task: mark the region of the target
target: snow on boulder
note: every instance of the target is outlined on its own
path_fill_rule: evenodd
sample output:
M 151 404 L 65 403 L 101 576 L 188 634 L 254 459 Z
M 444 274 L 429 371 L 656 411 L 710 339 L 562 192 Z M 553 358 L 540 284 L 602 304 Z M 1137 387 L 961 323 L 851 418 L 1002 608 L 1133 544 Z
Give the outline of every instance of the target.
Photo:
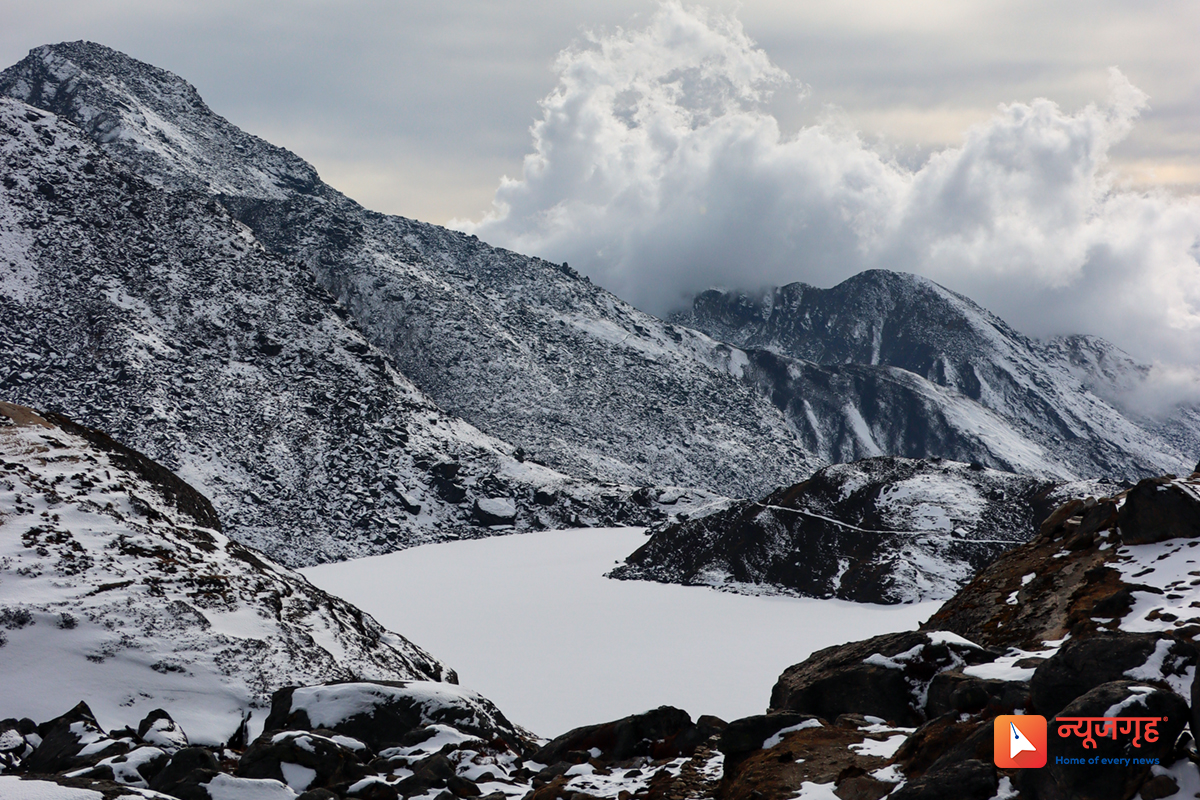
M 288 785 L 293 791 L 302 792 L 317 788 L 326 788 L 355 779 L 363 769 L 359 753 L 334 739 L 305 731 L 286 731 L 261 735 L 245 752 L 238 763 L 237 773 L 239 777 L 277 780 Z M 370 755 L 365 749 L 361 755 Z
M 1037 713 L 1050 717 L 1060 713 L 1065 706 L 1097 686 L 1114 681 L 1132 678 L 1159 683 L 1181 694 L 1189 693 L 1199 655 L 1194 643 L 1159 633 L 1132 633 L 1118 630 L 1098 632 L 1087 638 L 1072 638 L 1037 667 L 1030 681 L 1032 700 Z
M 812 714 L 831 720 L 843 714 L 861 714 L 877 717 L 900 724 L 918 724 L 924 721 L 930 681 L 940 672 L 993 661 L 997 654 L 954 634 L 941 631 L 911 631 L 888 634 L 819 650 L 803 662 L 784 670 L 772 691 L 770 709 Z
M 488 741 L 499 740 L 518 752 L 525 752 L 531 743 L 528 734 L 510 723 L 493 703 L 479 694 L 450 684 L 430 681 L 368 682 L 341 682 L 322 685 L 286 687 L 275 692 L 265 731 L 326 729 L 360 741 L 377 751 L 386 747 L 400 744 L 405 735 L 420 727 L 435 724 L 448 726 Z
M 283 685 L 366 676 L 388 679 L 455 680 L 450 670 L 412 643 L 386 630 L 359 609 L 312 586 L 305 578 L 221 534 L 212 504 L 169 470 L 102 434 L 60 416 L 0 402 L 0 659 L 0 717 L 48 719 L 61 713 L 66 704 L 84 698 L 104 726 L 131 725 L 154 709 L 162 709 L 180 725 L 162 729 L 164 746 L 224 742 L 240 727 L 245 709 L 265 709 L 272 691 Z
M 515 504 L 510 498 L 478 498 L 475 502 L 474 508 L 475 514 L 480 523 L 486 525 L 501 525 L 510 524 L 516 519 L 517 509 Z

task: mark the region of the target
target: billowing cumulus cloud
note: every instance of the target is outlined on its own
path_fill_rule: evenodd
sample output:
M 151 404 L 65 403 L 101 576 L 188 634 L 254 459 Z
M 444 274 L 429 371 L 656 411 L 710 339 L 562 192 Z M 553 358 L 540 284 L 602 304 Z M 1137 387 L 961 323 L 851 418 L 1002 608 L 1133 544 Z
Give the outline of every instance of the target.
M 920 273 L 972 297 L 1029 334 L 1092 333 L 1109 339 L 1143 359 L 1178 365 L 1200 365 L 1200 201 L 1120 188 L 1106 169 L 1107 154 L 1133 127 L 1149 99 L 1114 68 L 1107 99 L 1072 112 L 1046 99 L 1002 105 L 991 119 L 966 131 L 961 146 L 937 152 L 918 168 L 905 167 L 869 145 L 838 115 L 786 135 L 766 107 L 773 96 L 807 89 L 775 65 L 732 18 L 667 2 L 641 27 L 595 35 L 559 54 L 557 87 L 541 102 L 542 115 L 532 127 L 533 145 L 520 178 L 501 181 L 492 212 L 480 221 L 455 223 L 493 243 L 569 263 L 612 291 L 651 312 L 667 313 L 710 285 L 750 289 L 800 280 L 825 287 L 869 267 Z

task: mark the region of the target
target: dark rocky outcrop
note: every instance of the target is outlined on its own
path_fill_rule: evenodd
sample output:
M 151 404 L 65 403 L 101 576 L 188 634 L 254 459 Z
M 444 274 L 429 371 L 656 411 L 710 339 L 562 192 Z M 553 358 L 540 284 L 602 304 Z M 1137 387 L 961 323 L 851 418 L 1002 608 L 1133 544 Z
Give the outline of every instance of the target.
M 140 740 L 169 752 L 173 752 L 189 745 L 186 733 L 181 726 L 172 719 L 168 712 L 162 709 L 154 709 L 138 725 L 136 733 Z
M 977 570 L 989 564 L 1004 550 L 1028 540 L 1037 522 L 1043 519 L 1071 488 L 1043 480 L 993 470 L 973 469 L 966 463 L 881 457 L 823 468 L 804 481 L 755 500 L 738 501 L 715 513 L 658 527 L 647 542 L 610 573 L 610 577 L 715 586 L 734 591 L 771 591 L 815 597 L 837 597 L 858 602 L 896 603 L 948 597 Z
M 517 752 L 527 752 L 530 738 L 506 719 L 490 701 L 475 693 L 449 684 L 421 681 L 360 681 L 356 682 L 336 682 L 320 686 L 283 688 L 273 693 L 271 709 L 265 724 L 267 731 L 298 730 L 328 730 L 358 740 L 377 752 L 404 742 L 406 736 L 427 724 L 448 725 L 485 741 L 496 741 Z
M 1194 485 L 1164 477 L 1144 479 L 1128 492 L 1119 514 L 1119 523 L 1122 541 L 1126 544 L 1146 544 L 1174 538 L 1200 538 L 1200 498 Z
M 765 742 L 782 730 L 798 727 L 803 724 L 819 723 L 818 718 L 812 715 L 784 711 L 739 719 L 727 725 L 721 732 L 719 742 L 719 750 L 729 758 L 735 758 L 741 755 L 762 749 Z
M 712 717 L 703 717 L 694 724 L 687 711 L 663 705 L 656 709 L 603 724 L 577 728 L 552 740 L 532 754 L 531 760 L 550 765 L 569 760 L 571 753 L 578 753 L 584 761 L 593 749 L 600 751 L 599 756 L 612 761 L 619 761 L 641 756 L 660 759 L 692 754 L 699 745 L 721 730 L 724 723 Z
M 163 768 L 149 782 L 149 788 L 185 800 L 196 798 L 207 800 L 207 792 L 200 787 L 221 771 L 221 765 L 209 750 L 197 747 L 189 747 L 180 750 L 174 754 Z
M 1053 655 L 1038 666 L 1029 684 L 1034 711 L 1049 718 L 1056 715 L 1077 698 L 1100 685 L 1126 679 L 1139 670 L 1160 675 L 1164 682 L 1171 678 L 1182 680 L 1183 676 L 1196 667 L 1199 654 L 1193 643 L 1152 633 L 1140 634 L 1114 631 L 1099 632 L 1092 636 L 1068 641 Z
M 1029 707 L 1029 687 L 1027 683 L 1017 681 L 989 680 L 967 675 L 953 670 L 938 673 L 929 684 L 926 714 L 930 719 L 949 713 L 977 713 L 985 711 L 991 714 L 1011 714 L 1016 709 Z
M 296 765 L 313 773 L 307 784 L 297 789 L 321 788 L 347 782 L 362 775 L 361 759 L 356 751 L 327 737 L 305 731 L 266 732 L 253 742 L 238 761 L 236 775 L 250 778 L 268 778 L 287 783 L 289 778 L 284 772 L 284 765 Z
M 970 759 L 947 764 L 939 769 L 932 769 L 921 777 L 907 783 L 889 796 L 894 800 L 989 800 L 997 795 L 998 775 L 995 765 L 989 760 Z
M 69 711 L 62 715 L 38 726 L 37 733 L 41 738 L 41 742 L 23 764 L 25 770 L 36 773 L 53 773 L 91 766 L 105 758 L 115 756 L 128 751 L 130 747 L 129 740 L 111 740 L 100 726 L 86 703 L 80 702 Z
M 785 670 L 772 690 L 770 707 L 833 719 L 842 714 L 861 714 L 875 716 L 899 724 L 918 724 L 925 720 L 924 694 L 931 681 L 940 672 L 972 664 L 986 663 L 994 659 L 995 654 L 969 642 L 932 633 L 906 632 L 885 635 L 817 651 L 806 661 Z

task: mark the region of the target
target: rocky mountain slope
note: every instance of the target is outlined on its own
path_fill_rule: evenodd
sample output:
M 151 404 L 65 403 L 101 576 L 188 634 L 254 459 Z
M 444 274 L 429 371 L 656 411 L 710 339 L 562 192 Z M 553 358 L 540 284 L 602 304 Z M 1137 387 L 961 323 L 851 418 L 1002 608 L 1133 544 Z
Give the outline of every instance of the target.
M 755 798 L 939 800 L 1115 800 L 1192 797 L 1200 788 L 1194 735 L 1200 728 L 1200 684 L 1196 682 L 1200 557 L 1200 477 L 1155 478 L 1110 497 L 1074 498 L 1053 511 L 1030 542 L 1004 553 L 918 629 L 830 647 L 785 670 L 769 693 L 767 712 L 729 722 L 665 707 L 539 739 L 511 724 L 494 704 L 467 689 L 431 680 L 321 682 L 275 689 L 262 734 L 249 741 L 238 734 L 218 747 L 196 746 L 174 712 L 127 713 L 128 728 L 105 730 L 84 702 L 54 718 L 0 720 L 0 790 L 7 797 L 68 800 L 146 797 L 184 800 L 484 797 L 490 799 L 751 800 Z M 20 474 L 36 476 L 67 496 L 76 488 L 53 477 L 81 467 L 71 459 L 83 444 L 61 430 L 39 429 L 36 418 L 0 429 L 0 438 L 16 435 L 46 449 L 22 460 Z M 1047 716 L 1046 767 L 998 770 L 992 759 L 997 715 L 1017 713 Z M 193 533 L 207 516 L 202 502 L 160 476 L 163 501 L 143 483 L 126 486 L 140 502 L 111 509 L 142 526 L 141 503 Z M 77 532 L 61 498 L 56 507 L 64 532 Z M 95 562 L 95 575 L 122 566 L 112 558 Z M 11 638 L 35 627 L 6 624 Z M 1089 721 L 1097 717 L 1115 720 L 1110 729 Z M 0 713 L 19 700 L 8 694 Z
M 1121 415 L 1068 372 L 1029 367 L 1025 340 L 967 301 L 930 284 L 912 288 L 904 277 L 862 279 L 879 284 L 869 298 L 847 291 L 835 333 L 855 345 L 843 357 L 801 348 L 793 352 L 772 338 L 743 335 L 698 316 L 688 319 L 717 338 L 645 315 L 562 266 L 505 251 L 444 228 L 368 212 L 321 182 L 311 167 L 294 155 L 246 134 L 209 110 L 186 81 L 98 45 L 79 42 L 37 48 L 23 61 L 0 74 L 0 91 L 70 118 L 108 153 L 157 186 L 198 190 L 214 195 L 269 251 L 300 262 L 347 308 L 356 326 L 441 407 L 558 470 L 613 482 L 691 485 L 725 495 L 754 496 L 794 482 L 825 462 L 882 455 L 937 456 L 1063 480 L 1096 475 L 1130 478 L 1191 464 L 1190 439 L 1180 434 L 1170 441 Z M 979 352 L 890 362 L 870 352 L 875 330 L 894 338 L 878 314 L 886 310 L 915 330 L 962 323 L 979 328 L 979 336 L 959 338 Z M 943 320 L 946 302 L 971 314 Z M 935 303 L 904 303 L 918 295 L 936 297 Z
M 798 283 L 756 293 L 710 290 L 696 297 L 690 310 L 671 319 L 742 348 L 762 350 L 827 366 L 854 364 L 901 369 L 990 411 L 1020 437 L 1060 463 L 1069 464 L 1077 475 L 1134 478 L 1160 470 L 1181 471 L 1191 467 L 1200 439 L 1200 431 L 1185 413 L 1166 424 L 1121 409 L 1120 400 L 1144 381 L 1150 369 L 1102 339 L 1086 336 L 1063 337 L 1043 343 L 1024 336 L 970 300 L 919 276 L 874 270 L 857 275 L 828 290 Z M 826 456 L 835 461 L 848 461 L 859 452 L 838 451 Z
M 0 98 L 0 337 L 8 344 L 0 370 L 0 392 L 17 402 L 60 411 L 110 432 L 173 469 L 212 498 L 229 534 L 292 566 L 386 551 L 426 541 L 487 532 L 489 525 L 520 529 L 646 521 L 667 513 L 651 491 L 582 482 L 527 460 L 510 445 L 494 439 L 439 409 L 358 332 L 344 309 L 314 282 L 304 266 L 264 251 L 249 231 L 208 195 L 188 190 L 164 191 L 131 174 L 98 149 L 76 126 L 16 101 Z M 681 511 L 704 494 L 683 492 Z
M 215 744 L 229 739 L 252 708 L 263 718 L 272 692 L 281 684 L 352 678 L 455 680 L 453 672 L 411 642 L 387 631 L 355 607 L 312 586 L 306 579 L 222 534 L 215 509 L 203 495 L 158 464 L 102 434 L 54 414 L 41 415 L 25 407 L 0 402 L 0 660 L 5 688 L 2 714 L 46 718 L 62 711 L 63 697 L 86 697 L 95 713 L 110 724 L 163 707 L 199 741 Z
M 1037 523 L 1066 497 L 1081 493 L 1109 494 L 1119 487 L 1098 482 L 1059 484 L 961 463 L 881 457 L 823 468 L 807 480 L 754 501 L 734 501 L 721 511 L 655 528 L 649 541 L 611 573 L 611 577 L 711 586 L 726 591 L 840 598 L 860 602 L 895 603 L 947 598 L 1003 552 L 1029 539 Z
M 393 357 L 398 368 L 441 406 L 558 470 L 626 483 L 695 486 L 728 493 L 761 486 L 760 472 L 796 477 L 817 465 L 798 446 L 777 409 L 730 373 L 735 357 L 726 346 L 644 315 L 564 267 L 487 246 L 471 237 L 434 226 L 368 212 L 319 181 L 311 167 L 292 154 L 250 136 L 211 112 L 185 80 L 98 45 L 73 43 L 40 48 L 0 75 L 0 92 L 46 108 L 76 123 L 112 156 L 157 186 L 199 189 L 218 196 L 269 250 L 304 264 L 346 306 L 371 341 Z

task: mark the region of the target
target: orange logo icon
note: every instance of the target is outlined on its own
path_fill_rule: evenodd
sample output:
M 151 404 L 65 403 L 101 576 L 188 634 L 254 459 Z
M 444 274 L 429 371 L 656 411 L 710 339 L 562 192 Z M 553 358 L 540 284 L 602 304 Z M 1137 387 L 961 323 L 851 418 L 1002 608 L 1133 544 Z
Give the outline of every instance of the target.
M 994 764 L 1000 768 L 1037 768 L 1045 766 L 1047 762 L 1047 722 L 1044 716 L 1037 715 L 1003 715 L 996 718 L 994 724 Z

